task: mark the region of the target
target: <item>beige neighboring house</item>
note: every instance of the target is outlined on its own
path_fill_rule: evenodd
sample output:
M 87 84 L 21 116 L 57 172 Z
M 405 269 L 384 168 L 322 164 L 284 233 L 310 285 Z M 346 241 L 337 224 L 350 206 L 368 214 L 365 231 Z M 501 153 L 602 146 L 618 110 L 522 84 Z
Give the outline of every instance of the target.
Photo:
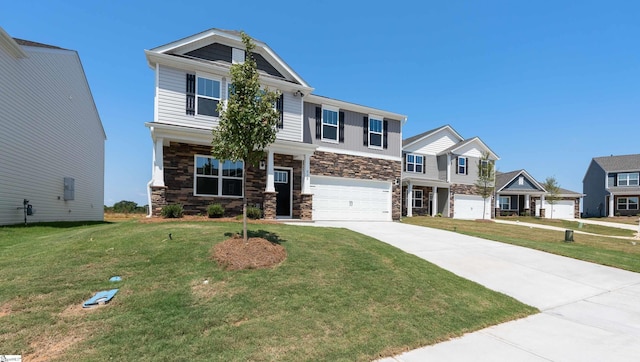
M 73 221 L 103 220 L 104 200 L 104 163 L 106 135 L 93 99 L 78 53 L 74 51 L 31 41 L 13 38 L 0 27 L 0 152 L 0 225 L 16 224 L 24 221 L 24 208 L 26 199 L 34 212 L 27 217 L 28 222 Z

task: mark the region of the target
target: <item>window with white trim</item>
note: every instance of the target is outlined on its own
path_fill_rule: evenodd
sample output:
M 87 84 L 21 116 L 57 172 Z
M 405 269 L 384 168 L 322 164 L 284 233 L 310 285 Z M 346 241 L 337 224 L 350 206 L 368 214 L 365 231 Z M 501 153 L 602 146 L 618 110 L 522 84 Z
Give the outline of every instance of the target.
M 288 172 L 286 171 L 274 171 L 274 183 L 281 183 L 285 184 L 288 183 Z
M 375 116 L 369 115 L 369 148 L 377 148 L 381 149 L 383 146 L 383 120 L 375 118 Z
M 617 185 L 620 186 L 638 186 L 639 184 L 639 173 L 619 173 L 617 176 Z
M 457 173 L 460 174 L 467 174 L 467 158 L 465 157 L 458 157 L 457 160 Z
M 406 171 L 409 172 L 423 173 L 424 161 L 424 157 L 420 155 L 411 154 L 407 154 L 406 157 Z
M 220 101 L 221 87 L 221 81 L 207 78 L 198 75 L 196 83 L 196 114 L 207 116 L 218 117 L 219 115 L 217 108 Z
M 481 160 L 480 161 L 480 176 L 483 177 L 487 176 L 488 175 L 489 167 L 489 160 L 485 160 L 483 159 Z
M 337 143 L 338 141 L 339 113 L 338 109 L 335 109 L 323 107 L 322 112 L 322 140 Z
M 199 196 L 220 196 L 241 197 L 243 194 L 243 174 L 244 166 L 243 161 L 220 161 L 211 157 L 195 155 L 194 195 Z
M 502 210 L 510 210 L 511 208 L 511 197 L 509 196 L 500 196 L 499 199 L 499 208 Z
M 617 198 L 617 209 L 620 210 L 637 210 L 639 206 L 639 198 L 637 197 L 621 197 Z
M 423 190 L 418 190 L 420 189 L 416 190 L 413 190 L 413 194 L 412 205 L 413 208 L 422 208 L 423 206 Z

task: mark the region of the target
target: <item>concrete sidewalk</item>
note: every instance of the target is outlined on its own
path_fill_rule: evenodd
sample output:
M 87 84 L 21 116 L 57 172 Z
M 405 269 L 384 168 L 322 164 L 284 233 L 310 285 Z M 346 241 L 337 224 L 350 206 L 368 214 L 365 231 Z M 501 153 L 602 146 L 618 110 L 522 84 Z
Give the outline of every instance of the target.
M 640 274 L 594 264 L 529 249 L 439 230 L 392 222 L 317 222 L 316 226 L 344 227 L 375 238 L 418 256 L 458 275 L 510 296 L 540 309 L 543 313 L 488 328 L 442 343 L 415 350 L 381 361 L 638 361 L 640 354 Z

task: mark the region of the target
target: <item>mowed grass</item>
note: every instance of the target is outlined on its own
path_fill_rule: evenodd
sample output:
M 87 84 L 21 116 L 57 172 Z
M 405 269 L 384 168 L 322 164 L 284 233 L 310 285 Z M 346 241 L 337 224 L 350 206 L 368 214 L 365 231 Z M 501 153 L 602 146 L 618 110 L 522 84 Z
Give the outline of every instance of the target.
M 354 360 L 365 361 L 395 354 L 537 312 L 513 299 L 456 276 L 416 257 L 373 239 L 346 230 L 269 224 L 251 224 L 249 229 L 255 233 L 271 233 L 287 249 L 288 259 L 276 268 L 266 270 L 222 271 L 210 258 L 211 247 L 242 229 L 239 223 L 193 222 L 144 223 L 130 221 L 118 223 L 78 226 L 63 224 L 0 228 L 0 353 L 21 355 L 27 360 L 93 361 L 105 359 L 139 361 L 177 360 L 193 361 Z M 106 306 L 84 310 L 80 305 L 96 292 L 119 287 L 116 297 Z M 117 275 L 123 277 L 121 282 L 111 283 L 108 278 Z
M 608 236 L 621 236 L 632 237 L 637 233 L 631 230 L 611 227 L 593 224 L 582 223 L 580 220 L 566 220 L 550 219 L 534 217 L 510 217 L 505 220 L 513 221 L 517 221 L 558 227 L 573 230 Z
M 608 237 L 604 235 L 589 235 L 574 233 L 574 242 L 564 242 L 565 231 L 547 230 L 533 227 L 495 223 L 491 221 L 477 221 L 446 218 L 420 217 L 404 218 L 403 222 L 411 224 L 453 231 L 469 235 L 539 250 L 591 262 L 636 272 L 640 272 L 640 241 L 627 239 Z M 578 229 L 584 231 L 615 235 L 620 235 L 619 229 L 600 227 L 592 229 Z M 623 230 L 623 235 L 627 232 L 633 234 L 633 232 Z

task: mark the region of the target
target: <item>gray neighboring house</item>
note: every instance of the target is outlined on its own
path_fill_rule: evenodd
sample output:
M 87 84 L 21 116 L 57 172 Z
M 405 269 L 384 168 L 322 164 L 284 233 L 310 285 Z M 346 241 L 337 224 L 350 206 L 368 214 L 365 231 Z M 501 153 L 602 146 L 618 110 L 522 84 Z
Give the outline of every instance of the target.
M 106 136 L 79 56 L 76 51 L 22 39 L 13 38 L 0 27 L 0 130 L 0 215 L 0 225 L 23 223 L 25 199 L 35 212 L 27 218 L 29 222 L 77 221 L 103 220 L 104 202 L 104 165 Z
M 496 215 L 503 216 L 528 215 L 546 218 L 561 219 L 571 219 L 580 217 L 580 200 L 583 194 L 561 188 L 557 196 L 559 199 L 552 204 L 546 199 L 548 193 L 541 184 L 524 169 L 508 172 L 496 172 L 496 187 L 495 191 L 496 195 L 497 205 Z
M 475 186 L 478 175 L 478 164 L 486 151 L 489 155 L 489 162 L 495 163 L 499 158 L 480 138 L 476 137 L 465 139 L 449 125 L 445 125 L 422 133 L 403 140 L 403 163 L 402 176 L 403 212 L 406 216 L 423 215 L 450 217 L 464 219 L 488 219 L 492 218 L 492 213 L 494 198 L 490 197 L 485 200 L 480 196 Z
M 624 216 L 634 216 L 640 213 L 639 205 L 640 193 L 640 154 L 596 157 L 591 160 L 583 180 L 583 190 L 584 194 L 583 213 L 585 217 Z

